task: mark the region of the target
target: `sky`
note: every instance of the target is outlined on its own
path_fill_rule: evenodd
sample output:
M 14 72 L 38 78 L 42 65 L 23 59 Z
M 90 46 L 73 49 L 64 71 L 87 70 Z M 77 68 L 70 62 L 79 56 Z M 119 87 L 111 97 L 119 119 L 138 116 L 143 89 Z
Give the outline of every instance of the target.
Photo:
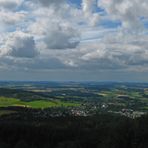
M 0 80 L 15 80 L 64 81 L 133 81 L 148 82 L 148 5 L 148 1 L 144 0 L 0 0 Z

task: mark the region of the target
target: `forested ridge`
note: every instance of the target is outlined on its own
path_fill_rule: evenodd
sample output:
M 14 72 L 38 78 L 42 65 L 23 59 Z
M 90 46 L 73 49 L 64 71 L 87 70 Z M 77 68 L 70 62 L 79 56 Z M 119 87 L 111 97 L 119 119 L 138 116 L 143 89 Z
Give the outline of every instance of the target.
M 88 117 L 76 117 L 72 116 L 60 117 L 51 117 L 44 119 L 43 117 L 42 119 L 38 118 L 34 119 L 26 115 L 21 119 L 16 113 L 15 117 L 11 118 L 7 117 L 10 115 L 0 117 L 0 148 L 148 148 L 148 115 L 145 115 L 139 118 L 131 119 L 126 117 L 113 114 L 102 114 L 104 113 Z

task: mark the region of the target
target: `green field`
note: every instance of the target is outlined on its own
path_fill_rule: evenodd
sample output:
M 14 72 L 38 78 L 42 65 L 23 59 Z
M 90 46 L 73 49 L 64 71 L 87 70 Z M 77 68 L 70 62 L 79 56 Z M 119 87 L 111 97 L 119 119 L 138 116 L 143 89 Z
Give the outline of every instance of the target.
M 18 99 L 12 98 L 0 97 L 0 107 L 16 106 L 28 107 L 33 108 L 42 108 L 55 107 L 66 106 L 64 107 L 71 106 L 77 106 L 81 105 L 79 103 L 67 102 L 57 100 L 55 101 L 41 100 L 26 102 Z

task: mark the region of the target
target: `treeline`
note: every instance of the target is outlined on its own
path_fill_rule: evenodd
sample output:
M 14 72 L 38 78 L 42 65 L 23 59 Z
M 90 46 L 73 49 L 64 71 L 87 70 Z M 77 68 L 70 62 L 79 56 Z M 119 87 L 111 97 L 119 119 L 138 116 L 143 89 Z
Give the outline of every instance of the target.
M 49 96 L 48 96 L 47 95 L 43 93 L 33 92 L 26 90 L 20 89 L 4 88 L 0 88 L 0 97 L 16 98 L 24 101 L 29 101 L 38 100 L 47 99 L 47 98 L 50 99 Z
M 4 116 L 0 118 L 0 148 L 148 148 L 148 115 L 146 115 L 136 119 L 131 119 L 129 118 L 111 114 L 100 114 L 90 117 L 74 117 L 70 116 L 64 117 L 57 117 L 45 119 L 44 118 L 40 119 L 32 119 L 28 116 L 22 118 L 18 118 L 16 113 L 16 117 L 12 119 Z

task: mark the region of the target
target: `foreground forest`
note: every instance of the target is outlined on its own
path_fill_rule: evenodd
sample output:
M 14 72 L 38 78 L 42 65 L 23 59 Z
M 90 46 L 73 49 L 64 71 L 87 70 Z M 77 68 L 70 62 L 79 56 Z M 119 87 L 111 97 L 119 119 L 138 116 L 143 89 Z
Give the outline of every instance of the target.
M 93 116 L 88 117 L 74 116 L 60 117 L 38 118 L 33 118 L 26 114 L 23 118 L 17 114 L 10 117 L 10 115 L 1 116 L 0 121 L 0 148 L 148 148 L 148 115 L 141 116 L 140 118 L 132 119 L 127 117 L 121 116 L 114 114 L 97 114 Z

